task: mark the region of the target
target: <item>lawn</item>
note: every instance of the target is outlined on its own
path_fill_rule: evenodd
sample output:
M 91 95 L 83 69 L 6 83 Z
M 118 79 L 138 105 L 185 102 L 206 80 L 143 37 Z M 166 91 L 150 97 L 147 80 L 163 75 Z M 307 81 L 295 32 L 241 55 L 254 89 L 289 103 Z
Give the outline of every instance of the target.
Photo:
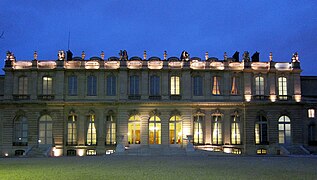
M 48 158 L 0 158 L 0 180 L 9 179 L 53 179 L 57 180 L 68 179 L 125 179 L 129 180 L 134 179 L 180 179 L 178 180 L 187 179 L 277 179 L 281 180 L 286 179 L 317 179 L 317 157 L 248 157 L 244 156 L 238 157 L 192 156 L 177 157 L 167 156 L 122 156 L 108 155 L 110 156 L 84 157 L 70 157 Z

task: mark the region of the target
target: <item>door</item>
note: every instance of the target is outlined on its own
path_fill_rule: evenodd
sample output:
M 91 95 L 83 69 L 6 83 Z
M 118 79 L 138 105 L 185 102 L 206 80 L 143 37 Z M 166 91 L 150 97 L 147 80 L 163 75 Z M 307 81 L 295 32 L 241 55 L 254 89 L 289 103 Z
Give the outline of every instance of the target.
M 287 116 L 281 116 L 279 119 L 279 123 L 278 127 L 279 133 L 279 143 L 282 144 L 291 144 L 291 129 L 290 118 Z
M 42 115 L 39 121 L 39 137 L 38 141 L 39 145 L 52 145 L 53 141 L 52 136 L 52 118 L 48 115 Z

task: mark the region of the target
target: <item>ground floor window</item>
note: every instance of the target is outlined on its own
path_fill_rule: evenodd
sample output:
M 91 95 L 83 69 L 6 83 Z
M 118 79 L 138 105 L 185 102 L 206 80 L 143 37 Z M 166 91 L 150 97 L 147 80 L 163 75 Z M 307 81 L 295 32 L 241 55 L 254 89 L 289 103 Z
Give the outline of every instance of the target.
M 258 155 L 266 155 L 267 154 L 267 150 L 263 148 L 261 148 L 256 151 Z
M 128 129 L 128 143 L 131 144 L 140 144 L 141 142 L 140 136 L 141 134 L 141 125 L 140 120 L 141 120 L 139 116 L 135 115 L 134 115 L 129 118 Z
M 89 115 L 88 124 L 87 136 L 86 140 L 86 144 L 89 145 L 97 145 L 97 136 L 95 122 L 95 116 L 96 115 L 93 114 Z
M 204 116 L 200 115 L 196 115 L 198 116 L 194 116 L 194 134 L 193 132 L 194 140 L 194 144 L 203 144 L 203 137 L 204 139 L 203 134 L 204 136 L 203 129 L 203 122 Z
M 255 125 L 255 143 L 258 144 L 268 144 L 268 140 L 267 127 L 267 119 L 263 116 L 261 115 L 256 118 L 258 119 Z
M 169 140 L 170 144 L 182 144 L 182 124 L 181 117 L 179 116 L 173 116 L 170 118 L 169 125 Z
M 112 145 L 116 144 L 116 123 L 114 118 L 113 115 L 110 115 L 106 117 L 106 145 Z
M 91 150 L 87 150 L 86 153 L 87 156 L 95 156 L 96 154 L 96 150 L 95 150 L 89 149 Z
M 151 118 L 150 116 L 149 123 L 149 144 L 161 144 L 161 121 L 159 117 L 157 116 L 152 116 Z
M 290 144 L 291 142 L 291 129 L 290 118 L 287 116 L 281 116 L 278 121 L 279 138 L 279 143 L 282 144 Z
M 309 145 L 313 145 L 317 146 L 317 140 L 316 135 L 317 129 L 315 124 L 310 124 L 308 127 L 308 143 Z
M 241 140 L 240 127 L 239 117 L 236 115 L 232 117 L 231 128 L 231 144 L 241 144 Z
M 213 134 L 212 143 L 216 145 L 221 145 L 222 143 L 222 129 L 221 116 L 213 116 L 213 132 L 212 130 Z

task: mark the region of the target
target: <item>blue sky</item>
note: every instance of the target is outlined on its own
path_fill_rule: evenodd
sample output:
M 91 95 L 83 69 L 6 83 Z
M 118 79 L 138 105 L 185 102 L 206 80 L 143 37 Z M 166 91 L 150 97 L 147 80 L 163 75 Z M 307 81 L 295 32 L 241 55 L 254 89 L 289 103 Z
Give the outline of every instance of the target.
M 99 56 L 101 51 L 105 52 L 105 57 L 116 56 L 121 49 L 127 49 L 129 56 L 142 56 L 145 49 L 148 53 L 148 57 L 153 56 L 163 57 L 163 50 L 167 51 L 169 56 L 180 56 L 181 51 L 186 50 L 192 56 L 204 57 L 204 53 L 208 51 L 210 56 L 222 58 L 225 50 L 231 57 L 235 51 L 240 51 L 240 56 L 245 51 L 249 51 L 251 55 L 256 51 L 260 51 L 260 61 L 268 61 L 269 51 L 273 52 L 274 61 L 290 62 L 293 52 L 298 51 L 304 75 L 317 75 L 317 28 L 317 1 L 267 0 L 248 1 L 244 0 L 226 1 L 203 0 L 194 2 L 189 0 L 141 0 L 73 1 L 47 0 L 43 1 L 3 0 L 0 3 L 0 32 L 4 31 L 4 35 L 0 41 L 0 66 L 3 67 L 6 50 L 13 51 L 18 60 L 32 60 L 34 50 L 38 51 L 39 60 L 56 60 L 58 49 L 67 50 L 68 35 L 71 31 L 71 39 L 70 48 L 75 56 L 80 56 L 82 50 L 86 51 L 86 57 Z M 4 73 L 1 69 L 0 74 Z

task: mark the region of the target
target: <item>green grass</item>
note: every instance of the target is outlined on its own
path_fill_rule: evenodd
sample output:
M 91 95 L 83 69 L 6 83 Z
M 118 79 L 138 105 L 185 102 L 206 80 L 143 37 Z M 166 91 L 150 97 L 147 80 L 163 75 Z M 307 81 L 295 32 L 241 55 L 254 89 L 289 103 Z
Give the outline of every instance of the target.
M 86 179 L 90 180 L 95 179 L 148 179 L 152 180 L 157 179 L 254 179 L 317 179 L 317 158 L 300 157 L 209 157 L 203 156 L 199 157 L 195 156 L 175 157 L 170 156 L 154 157 L 148 156 L 144 157 L 136 156 L 116 156 L 112 155 L 103 157 L 71 157 L 49 158 L 0 158 L 0 180 L 9 179 L 53 179 L 57 180 L 70 179 Z

